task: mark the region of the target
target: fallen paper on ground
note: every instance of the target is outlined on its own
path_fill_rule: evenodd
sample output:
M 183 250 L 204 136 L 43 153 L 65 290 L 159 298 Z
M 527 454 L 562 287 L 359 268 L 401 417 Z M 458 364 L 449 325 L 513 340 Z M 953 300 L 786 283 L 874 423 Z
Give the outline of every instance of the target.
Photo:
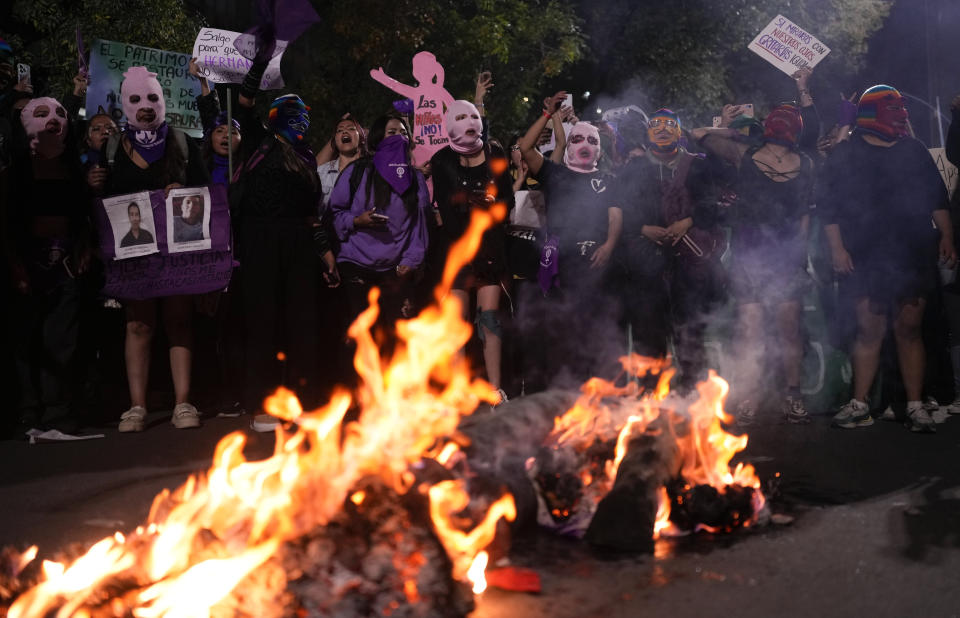
M 79 436 L 64 433 L 58 430 L 52 430 L 42 431 L 38 429 L 31 429 L 25 433 L 29 438 L 30 444 L 49 442 L 69 441 L 86 440 L 100 438 L 104 438 L 105 434 L 94 434 Z

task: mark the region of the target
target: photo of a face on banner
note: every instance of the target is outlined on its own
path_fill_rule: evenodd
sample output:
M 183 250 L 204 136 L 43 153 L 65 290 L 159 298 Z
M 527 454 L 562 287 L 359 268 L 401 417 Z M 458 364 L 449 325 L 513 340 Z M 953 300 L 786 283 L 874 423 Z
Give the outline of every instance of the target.
M 115 245 L 115 259 L 122 259 L 152 254 L 159 251 L 156 240 L 156 229 L 149 194 L 143 193 L 113 197 L 102 200 L 104 207 L 112 228 Z
M 210 196 L 206 187 L 200 188 L 188 188 L 171 190 L 167 198 L 166 207 L 167 229 L 173 233 L 168 233 L 168 251 L 172 253 L 207 249 L 211 249 L 210 220 Z

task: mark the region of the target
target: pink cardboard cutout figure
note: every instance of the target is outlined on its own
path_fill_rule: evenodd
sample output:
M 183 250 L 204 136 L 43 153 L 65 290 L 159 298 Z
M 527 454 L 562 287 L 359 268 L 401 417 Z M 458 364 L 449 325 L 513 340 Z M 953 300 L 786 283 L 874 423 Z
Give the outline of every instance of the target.
M 414 104 L 414 118 L 412 139 L 414 144 L 414 161 L 416 165 L 424 165 L 429 161 L 433 154 L 448 144 L 448 137 L 445 124 L 445 108 L 449 108 L 455 100 L 443 87 L 444 69 L 431 52 L 423 51 L 416 54 L 412 60 L 412 73 L 417 82 L 417 86 L 408 86 L 388 76 L 381 67 L 370 72 L 372 78 L 400 95 L 412 100 Z

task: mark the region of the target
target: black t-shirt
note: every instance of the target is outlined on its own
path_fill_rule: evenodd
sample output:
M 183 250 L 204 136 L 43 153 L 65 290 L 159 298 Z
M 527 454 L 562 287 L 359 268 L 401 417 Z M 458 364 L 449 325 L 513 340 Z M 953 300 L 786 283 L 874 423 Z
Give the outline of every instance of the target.
M 810 212 L 810 207 L 813 203 L 813 163 L 805 154 L 798 153 L 801 161 L 799 173 L 791 178 L 779 182 L 766 173 L 764 168 L 752 159 L 758 147 L 749 149 L 743 156 L 736 183 L 737 198 L 730 209 L 729 218 L 733 233 L 731 240 L 734 252 L 754 250 L 761 246 L 795 241 L 800 233 L 802 218 Z
M 144 169 L 135 164 L 125 150 L 122 142 L 118 145 L 113 168 L 109 171 L 104 193 L 108 196 L 163 189 L 169 184 L 176 183 L 186 186 L 201 186 L 210 183 L 210 176 L 205 166 L 199 149 L 194 140 L 186 137 L 187 151 L 187 161 L 182 161 L 183 157 L 173 133 L 176 129 L 170 128 L 166 139 L 164 156 Z M 105 142 L 99 159 L 106 163 L 108 142 Z
M 566 167 L 545 159 L 536 179 L 541 183 L 545 199 L 547 226 L 551 234 L 557 235 L 561 252 L 566 248 L 575 247 L 578 242 L 591 241 L 601 244 L 607 241 L 609 215 L 607 210 L 611 207 L 618 207 L 616 187 L 612 176 L 602 172 L 586 173 L 574 172 Z
M 926 260 L 935 245 L 937 234 L 931 222 L 933 210 L 948 209 L 948 196 L 940 174 L 926 147 L 914 138 L 903 138 L 891 147 L 873 146 L 855 134 L 850 141 L 839 144 L 825 165 L 824 178 L 819 191 L 818 207 L 824 224 L 838 224 L 845 247 L 854 259 L 898 263 Z

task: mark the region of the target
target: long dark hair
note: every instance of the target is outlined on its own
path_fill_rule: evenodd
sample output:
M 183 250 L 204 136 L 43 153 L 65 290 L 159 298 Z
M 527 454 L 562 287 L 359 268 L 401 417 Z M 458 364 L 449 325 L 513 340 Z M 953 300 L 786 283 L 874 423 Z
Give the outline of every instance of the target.
M 334 128 L 333 135 L 330 140 L 330 145 L 336 154 L 340 155 L 340 150 L 337 143 L 337 127 L 344 122 L 349 122 L 354 125 L 358 133 L 358 153 L 361 158 L 369 155 L 367 140 L 367 134 L 360 124 L 349 113 L 345 117 L 341 118 L 335 123 Z
M 367 183 L 365 199 L 367 204 L 371 204 L 371 187 L 373 194 L 373 207 L 379 209 L 385 208 L 389 203 L 393 189 L 379 173 L 373 165 L 368 165 L 372 182 Z M 399 120 L 410 135 L 410 129 L 403 117 L 395 112 L 390 112 L 376 119 L 371 127 L 367 142 L 371 153 L 375 153 L 379 146 L 384 140 L 386 136 L 386 126 L 392 120 Z M 418 207 L 419 183 L 415 174 L 413 181 L 401 198 L 409 215 L 415 213 Z

